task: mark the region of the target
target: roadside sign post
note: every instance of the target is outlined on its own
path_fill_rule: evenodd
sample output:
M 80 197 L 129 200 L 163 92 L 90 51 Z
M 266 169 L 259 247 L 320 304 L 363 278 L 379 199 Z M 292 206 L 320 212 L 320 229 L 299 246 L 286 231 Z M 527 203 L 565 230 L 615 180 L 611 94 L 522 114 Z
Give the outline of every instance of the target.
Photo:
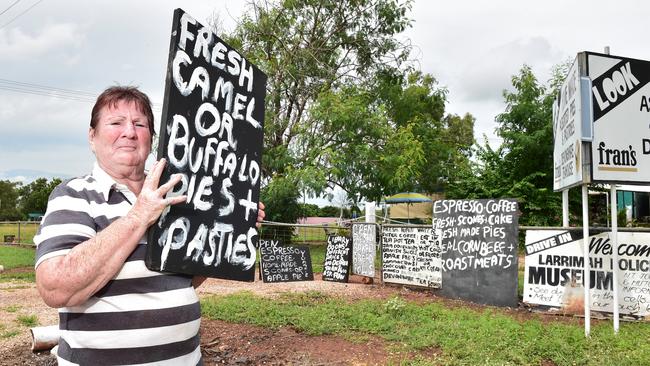
M 586 337 L 590 332 L 590 281 L 588 199 L 588 183 L 610 184 L 609 201 L 611 205 L 612 285 L 612 310 L 615 333 L 619 328 L 619 265 L 617 207 L 617 183 L 648 185 L 650 181 L 650 129 L 647 121 L 650 116 L 650 62 L 636 59 L 610 55 L 608 46 L 604 54 L 589 52 L 579 52 L 570 68 L 553 107 L 554 159 L 554 190 L 562 193 L 562 205 L 563 227 L 569 227 L 568 198 L 568 189 L 582 185 L 583 238 L 584 250 L 584 274 L 583 278 Z
M 583 227 L 583 242 L 584 264 L 584 271 L 585 275 L 583 276 L 584 298 L 585 333 L 586 338 L 590 336 L 590 304 L 591 300 L 590 293 L 590 274 L 589 251 L 589 230 L 588 207 L 588 185 L 584 184 L 582 187 L 582 205 Z
M 613 324 L 615 333 L 618 333 L 619 329 L 619 320 L 618 275 L 618 233 L 617 210 L 617 192 L 616 185 L 612 184 L 610 187 L 611 213 L 611 243 L 613 248 L 612 255 L 613 264 L 612 268 L 613 288 Z
M 613 286 L 613 312 L 614 332 L 619 333 L 619 268 L 617 206 L 617 191 L 615 183 L 646 184 L 650 181 L 650 132 L 647 121 L 650 111 L 650 62 L 610 55 L 607 48 L 604 54 L 586 53 L 587 74 L 592 81 L 591 96 L 593 108 L 593 118 L 594 138 L 591 149 L 592 155 L 591 176 L 594 182 L 610 183 L 611 219 L 612 270 Z

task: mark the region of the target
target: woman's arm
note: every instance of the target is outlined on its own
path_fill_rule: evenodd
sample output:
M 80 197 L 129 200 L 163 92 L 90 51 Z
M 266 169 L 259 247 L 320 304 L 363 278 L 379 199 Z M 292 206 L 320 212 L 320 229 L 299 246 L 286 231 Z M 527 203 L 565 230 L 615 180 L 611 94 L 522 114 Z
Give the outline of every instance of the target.
M 155 222 L 166 206 L 186 201 L 186 195 L 172 198 L 165 198 L 166 193 L 172 189 L 180 180 L 180 176 L 176 176 L 162 186 L 157 187 L 166 161 L 160 160 L 154 167 L 143 183 L 143 187 L 133 206 L 127 215 L 116 220 L 94 237 L 77 245 L 65 255 L 49 258 L 40 263 L 36 269 L 36 282 L 38 291 L 46 304 L 53 307 L 74 306 L 82 304 L 111 280 L 120 270 L 126 260 L 136 247 L 149 226 Z

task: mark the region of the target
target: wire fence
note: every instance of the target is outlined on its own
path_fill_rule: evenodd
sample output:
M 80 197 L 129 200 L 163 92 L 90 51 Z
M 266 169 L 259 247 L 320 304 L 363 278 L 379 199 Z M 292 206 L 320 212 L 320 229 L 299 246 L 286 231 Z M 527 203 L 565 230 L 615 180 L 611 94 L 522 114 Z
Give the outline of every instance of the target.
M 352 225 L 356 222 L 365 222 L 365 216 L 353 219 L 339 219 L 334 222 L 325 224 L 294 224 L 265 221 L 260 230 L 260 237 L 263 239 L 273 239 L 285 244 L 322 244 L 327 242 L 327 236 L 332 235 L 351 236 L 351 231 Z M 407 222 L 378 217 L 376 219 L 378 225 L 387 224 L 415 224 L 412 222 Z
M 38 221 L 8 221 L 4 222 L 0 222 L 0 239 L 3 243 L 12 244 L 20 244 L 33 245 L 34 243 L 33 239 L 37 232 L 40 224 Z
M 260 237 L 264 239 L 273 239 L 285 244 L 323 244 L 327 242 L 327 237 L 334 234 L 338 235 L 349 236 L 352 224 L 355 222 L 364 222 L 364 217 L 350 220 L 346 219 L 340 219 L 333 223 L 323 224 L 293 224 L 273 222 L 264 222 L 260 230 Z M 19 244 L 34 245 L 33 239 L 37 232 L 40 222 L 38 221 L 6 221 L 0 223 L 0 242 L 10 244 Z M 379 221 L 386 223 L 400 223 L 399 221 L 389 220 L 383 220 L 379 217 Z
M 294 244 L 319 244 L 326 243 L 328 235 L 336 234 L 339 235 L 350 235 L 350 226 L 346 226 L 339 224 L 291 224 L 271 222 L 265 222 L 260 230 L 260 237 L 263 239 L 273 239 L 285 244 L 293 243 Z

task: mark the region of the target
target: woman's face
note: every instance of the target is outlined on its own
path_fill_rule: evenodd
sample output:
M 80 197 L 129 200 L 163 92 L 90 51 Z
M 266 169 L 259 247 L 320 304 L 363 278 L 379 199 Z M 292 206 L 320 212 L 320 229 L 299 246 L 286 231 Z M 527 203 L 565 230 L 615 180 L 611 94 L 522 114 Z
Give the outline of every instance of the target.
M 95 128 L 91 128 L 89 134 L 90 144 L 96 156 L 98 163 L 108 172 L 120 173 L 139 168 L 141 174 L 144 169 L 144 165 L 151 148 L 151 134 L 149 130 L 149 122 L 144 114 L 139 110 L 134 102 L 119 101 L 115 106 L 108 105 L 103 107 L 100 112 L 100 117 Z

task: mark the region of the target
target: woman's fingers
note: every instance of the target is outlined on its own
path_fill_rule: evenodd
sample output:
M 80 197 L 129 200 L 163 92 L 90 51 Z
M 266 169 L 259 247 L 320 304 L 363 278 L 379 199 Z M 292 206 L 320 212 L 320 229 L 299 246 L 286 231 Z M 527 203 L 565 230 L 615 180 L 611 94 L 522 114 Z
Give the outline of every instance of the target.
M 162 158 L 154 164 L 154 166 L 146 177 L 143 186 L 152 190 L 154 190 L 158 188 L 159 181 L 163 171 L 166 164 L 166 159 Z
M 187 196 L 185 195 L 180 195 L 182 196 L 168 197 L 166 200 L 166 205 L 173 205 L 185 202 L 187 200 Z
M 180 174 L 175 174 L 170 177 L 169 181 L 159 187 L 157 190 L 161 195 L 162 196 L 164 196 L 173 189 L 174 186 L 179 183 L 182 179 L 182 175 Z

